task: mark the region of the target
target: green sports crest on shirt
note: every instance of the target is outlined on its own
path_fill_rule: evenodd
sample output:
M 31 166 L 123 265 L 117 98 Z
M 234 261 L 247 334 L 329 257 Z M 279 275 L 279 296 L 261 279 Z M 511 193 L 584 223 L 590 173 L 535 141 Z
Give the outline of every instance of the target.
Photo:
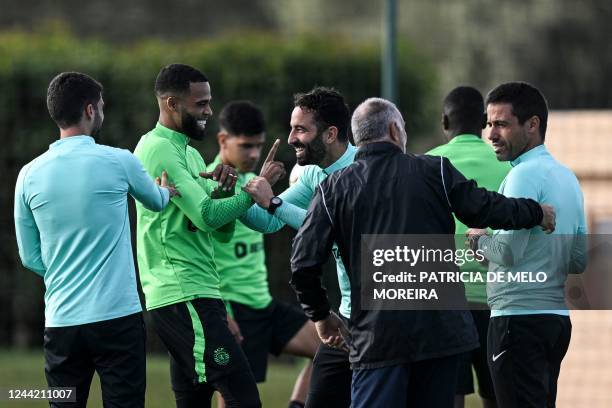
M 226 350 L 226 349 L 222 347 L 218 347 L 220 348 L 215 349 L 213 354 L 214 362 L 221 366 L 225 366 L 229 364 L 230 360 L 230 355 Z

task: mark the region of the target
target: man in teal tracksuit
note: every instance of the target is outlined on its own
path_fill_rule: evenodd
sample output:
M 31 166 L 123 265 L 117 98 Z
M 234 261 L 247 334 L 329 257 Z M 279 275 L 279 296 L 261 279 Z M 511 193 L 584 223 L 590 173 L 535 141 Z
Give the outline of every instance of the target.
M 445 135 L 450 141 L 431 150 L 427 154 L 446 157 L 466 178 L 475 180 L 479 186 L 491 191 L 496 191 L 510 169 L 509 163 L 498 161 L 492 148 L 481 139 L 482 130 L 486 123 L 483 98 L 479 91 L 472 87 L 460 86 L 451 91 L 444 100 L 442 122 Z M 461 363 L 458 373 L 455 407 L 459 408 L 464 406 L 464 396 L 474 392 L 472 364 L 478 380 L 479 393 L 483 401 L 483 408 L 495 407 L 495 396 L 486 358 L 487 331 L 490 315 L 487 305 L 486 280 L 481 283 L 473 282 L 465 283 L 466 295 L 479 335 L 480 347 L 467 353 Z M 467 227 L 455 218 L 456 248 L 462 248 Z M 467 262 L 459 268 L 463 271 L 486 273 L 487 267 L 477 262 Z
M 75 72 L 62 72 L 51 81 L 47 94 L 47 106 L 51 117 L 59 129 L 59 138 L 50 145 L 48 150 L 23 167 L 19 174 L 15 188 L 14 213 L 16 237 L 22 264 L 45 280 L 45 318 L 44 339 L 45 375 L 49 387 L 74 387 L 72 407 L 86 407 L 94 371 L 99 375 L 104 406 L 145 407 L 146 377 L 145 333 L 132 253 L 128 212 L 128 194 L 154 215 L 165 209 L 176 191 L 166 185 L 163 171 L 151 175 L 162 175 L 161 186 L 157 186 L 138 160 L 129 151 L 99 144 L 96 139 L 104 121 L 103 85 L 86 74 Z M 49 401 L 51 407 L 66 406 L 59 401 Z
M 288 138 L 288 143 L 295 148 L 297 163 L 306 167 L 297 182 L 275 198 L 270 188 L 267 194 L 255 195 L 255 201 L 260 205 L 253 205 L 240 220 L 244 225 L 264 233 L 274 233 L 286 225 L 298 230 L 303 222 L 308 208 L 319 183 L 335 172 L 352 164 L 357 150 L 349 141 L 350 113 L 342 95 L 333 89 L 316 87 L 311 92 L 296 94 L 294 102 L 294 107 L 291 117 L 291 131 Z M 331 406 L 341 408 L 350 406 L 351 371 L 347 351 L 321 344 L 313 361 L 313 369 L 306 407 L 314 408 Z M 350 296 L 350 283 L 336 246 L 334 245 L 333 251 L 336 262 L 341 298 L 339 309 L 341 319 L 346 320 L 350 318 L 351 309 Z M 330 330 L 329 317 L 315 323 L 320 336 Z
M 558 211 L 555 233 L 548 237 L 539 227 L 514 231 L 498 230 L 489 235 L 485 230 L 468 230 L 472 249 L 481 249 L 489 263 L 489 271 L 496 276 L 504 277 L 518 274 L 545 274 L 545 279 L 535 282 L 500 279 L 488 281 L 487 293 L 491 314 L 488 335 L 488 360 L 498 404 L 502 408 L 555 406 L 558 378 L 562 361 L 569 346 L 571 334 L 571 324 L 565 300 L 565 283 L 568 273 L 580 273 L 587 267 L 586 238 L 587 231 L 582 190 L 574 173 L 555 159 L 545 147 L 548 112 L 547 100 L 538 89 L 524 82 L 510 82 L 498 86 L 489 92 L 486 100 L 489 137 L 498 160 L 511 162 L 512 168 L 498 191 L 508 197 L 530 198 L 553 205 Z

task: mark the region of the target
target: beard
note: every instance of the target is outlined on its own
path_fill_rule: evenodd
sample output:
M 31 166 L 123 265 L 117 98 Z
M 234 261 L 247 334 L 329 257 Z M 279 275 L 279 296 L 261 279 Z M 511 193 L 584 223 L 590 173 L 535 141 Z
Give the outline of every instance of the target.
M 95 115 L 90 136 L 97 142 L 99 139 L 100 132 L 102 125 L 103 120 L 97 109 L 95 111 Z
M 181 114 L 182 132 L 190 138 L 197 140 L 203 140 L 205 136 L 205 128 L 206 120 L 197 120 L 195 116 L 192 115 L 185 111 L 184 110 Z
M 297 162 L 300 166 L 307 165 L 312 165 L 310 164 L 319 165 L 323 160 L 327 152 L 324 142 L 322 140 L 322 131 L 310 142 L 305 144 L 298 142 L 291 145 L 295 148 L 304 148 L 304 153 L 299 157 L 296 156 Z

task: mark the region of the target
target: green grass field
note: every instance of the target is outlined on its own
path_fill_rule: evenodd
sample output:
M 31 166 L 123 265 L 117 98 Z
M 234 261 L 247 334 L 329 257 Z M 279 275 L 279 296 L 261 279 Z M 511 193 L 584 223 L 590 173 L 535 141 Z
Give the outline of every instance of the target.
M 6 389 L 11 387 L 22 388 L 37 388 L 46 386 L 44 375 L 44 360 L 42 352 L 23 352 L 2 350 L 0 354 L 0 388 Z M 305 362 L 301 361 L 292 364 L 277 362 L 272 358 L 268 371 L 266 383 L 260 385 L 260 390 L 263 406 L 267 408 L 286 408 L 295 378 Z M 167 358 L 162 355 L 149 355 L 147 359 L 147 379 L 146 408 L 172 408 L 174 404 L 172 393 L 170 388 Z M 90 393 L 88 407 L 98 408 L 102 407 L 99 380 L 95 374 Z M 7 402 L 0 402 L 1 407 L 29 408 L 49 406 L 45 401 L 21 401 Z M 476 408 L 480 406 L 476 397 L 472 394 L 466 403 L 466 408 Z

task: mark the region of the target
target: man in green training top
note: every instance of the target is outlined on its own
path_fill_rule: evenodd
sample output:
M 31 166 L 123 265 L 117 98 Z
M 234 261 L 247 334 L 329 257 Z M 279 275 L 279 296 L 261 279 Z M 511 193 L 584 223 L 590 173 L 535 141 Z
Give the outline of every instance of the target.
M 444 133 L 450 142 L 432 149 L 426 154 L 446 157 L 466 178 L 475 180 L 479 187 L 483 187 L 490 191 L 497 191 L 504 178 L 510 170 L 509 163 L 498 161 L 493 148 L 481 139 L 482 130 L 486 125 L 486 117 L 483 98 L 479 91 L 472 87 L 461 86 L 452 90 L 444 100 L 442 122 Z M 464 396 L 474 392 L 472 364 L 477 377 L 479 393 L 482 399 L 484 408 L 496 407 L 495 395 L 487 361 L 487 332 L 490 316 L 490 311 L 487 306 L 486 279 L 482 283 L 465 283 L 466 295 L 479 336 L 480 347 L 464 355 L 459 365 L 455 404 L 455 408 L 462 408 L 464 404 Z M 477 262 L 467 262 L 460 267 L 461 271 L 478 272 L 486 275 L 487 267 Z M 455 218 L 457 243 L 455 247 L 460 248 L 464 246 L 466 226 Z
M 269 291 L 265 258 L 263 234 L 249 228 L 237 220 L 234 235 L 229 243 L 214 242 L 214 254 L 221 285 L 221 294 L 233 320 L 229 327 L 236 331 L 235 335 L 242 340 L 241 344 L 257 382 L 265 382 L 268 356 L 269 352 L 275 355 L 286 354 L 313 358 L 319 343 L 314 325 L 299 308 L 273 299 Z M 259 161 L 265 140 L 265 122 L 263 114 L 257 106 L 247 101 L 234 101 L 226 105 L 219 115 L 220 132 L 216 135 L 221 150 L 209 167 L 210 172 L 220 164 L 230 165 L 238 170 L 237 188 L 244 186 L 257 175 L 253 172 Z M 310 362 L 301 372 L 295 384 L 289 407 L 294 408 L 303 407 L 309 387 L 312 366 Z M 271 165 L 275 165 L 274 154 L 279 144 L 277 140 L 265 161 L 262 170 Z
M 171 380 L 177 407 L 184 408 L 210 406 L 213 391 L 220 391 L 228 406 L 251 407 L 261 406 L 255 381 L 244 354 L 228 328 L 225 309 L 219 289 L 219 279 L 213 257 L 213 239 L 230 241 L 236 218 L 245 212 L 254 202 L 244 190 L 234 195 L 235 170 L 228 166 L 219 165 L 212 173 L 205 173 L 205 163 L 197 150 L 189 145 L 190 139 L 202 140 L 206 121 L 213 115 L 210 105 L 211 91 L 208 79 L 199 71 L 187 65 L 173 64 L 161 69 L 155 81 L 155 91 L 160 111 L 159 121 L 154 129 L 142 137 L 134 152 L 150 174 L 157 174 L 166 169 L 183 197 L 175 197 L 162 213 L 154 213 L 137 204 L 137 256 L 142 286 L 155 329 L 170 353 Z

